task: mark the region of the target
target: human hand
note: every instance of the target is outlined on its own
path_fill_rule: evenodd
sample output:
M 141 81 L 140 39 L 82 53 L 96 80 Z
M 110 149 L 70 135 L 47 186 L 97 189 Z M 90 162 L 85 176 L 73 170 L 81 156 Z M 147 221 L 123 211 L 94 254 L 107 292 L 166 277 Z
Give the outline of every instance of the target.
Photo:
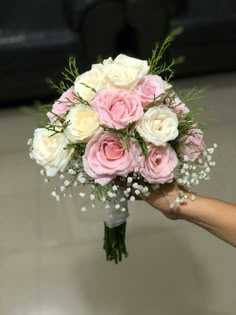
M 174 181 L 173 183 L 161 185 L 160 187 L 161 188 L 156 191 L 152 191 L 149 196 L 143 196 L 143 200 L 144 200 L 150 204 L 150 205 L 159 210 L 168 218 L 172 220 L 175 220 L 180 219 L 180 205 L 176 203 L 174 207 L 169 206 L 175 202 L 176 197 L 178 197 L 180 191 L 176 183 Z

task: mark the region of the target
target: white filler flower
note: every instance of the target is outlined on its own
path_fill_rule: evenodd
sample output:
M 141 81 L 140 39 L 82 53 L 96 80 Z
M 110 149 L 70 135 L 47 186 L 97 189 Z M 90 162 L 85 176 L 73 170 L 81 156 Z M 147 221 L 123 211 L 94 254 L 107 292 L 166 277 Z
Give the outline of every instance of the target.
M 148 142 L 152 143 L 157 146 L 165 146 L 168 141 L 173 140 L 178 136 L 178 119 L 176 114 L 170 109 L 166 106 L 162 105 L 160 106 L 152 107 L 146 111 L 143 118 L 136 128 L 139 133 L 144 140 Z
M 30 155 L 31 158 L 36 160 L 37 163 L 45 168 L 47 176 L 51 177 L 56 175 L 58 171 L 63 172 L 71 158 L 72 152 L 73 154 L 73 149 L 65 149 L 68 143 L 68 142 L 63 133 L 58 133 L 53 135 L 54 132 L 50 131 L 45 128 L 37 128 L 34 133 L 34 137 L 32 145 L 32 149 Z

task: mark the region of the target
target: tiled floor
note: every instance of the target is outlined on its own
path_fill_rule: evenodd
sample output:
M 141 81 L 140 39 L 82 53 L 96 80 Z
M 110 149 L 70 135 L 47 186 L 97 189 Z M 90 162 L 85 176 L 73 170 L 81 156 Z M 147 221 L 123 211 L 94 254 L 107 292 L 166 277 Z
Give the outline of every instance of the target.
M 118 266 L 106 262 L 102 251 L 103 209 L 90 210 L 86 213 L 80 213 L 76 197 L 58 203 L 51 198 L 50 189 L 56 182 L 45 185 L 36 165 L 28 157 L 26 142 L 36 126 L 36 119 L 14 110 L 1 111 L 0 122 L 0 315 L 7 315 L 232 315 L 236 313 L 236 250 L 197 227 L 185 222 L 171 222 L 142 202 L 130 203 L 130 214 L 127 241 L 130 255 L 128 259 Z M 218 142 L 219 148 L 216 153 L 217 166 L 212 175 L 212 180 L 201 185 L 199 191 L 206 195 L 220 198 L 236 203 L 235 179 L 236 175 L 236 74 L 230 74 L 178 81 L 177 84 L 182 87 L 201 86 L 209 88 L 204 102 L 208 107 L 208 112 L 203 118 L 209 118 L 207 136 L 207 143 Z

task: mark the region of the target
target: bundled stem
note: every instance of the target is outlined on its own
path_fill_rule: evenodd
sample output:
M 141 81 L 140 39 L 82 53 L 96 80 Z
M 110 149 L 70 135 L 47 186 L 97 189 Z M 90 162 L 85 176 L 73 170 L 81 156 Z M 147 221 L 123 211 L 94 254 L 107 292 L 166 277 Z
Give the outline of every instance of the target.
M 120 261 L 122 261 L 123 254 L 126 258 L 128 255 L 128 253 L 126 249 L 125 237 L 126 233 L 126 221 L 120 225 L 116 227 L 110 228 L 104 222 L 104 242 L 103 249 L 104 249 L 106 253 L 106 257 L 107 261 L 112 261 L 114 260 L 116 264 Z

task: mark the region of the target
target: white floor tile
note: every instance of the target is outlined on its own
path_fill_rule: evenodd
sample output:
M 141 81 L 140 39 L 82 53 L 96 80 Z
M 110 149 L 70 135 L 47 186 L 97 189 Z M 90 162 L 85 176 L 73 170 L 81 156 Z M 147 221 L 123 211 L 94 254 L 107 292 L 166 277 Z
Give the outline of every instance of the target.
M 37 253 L 33 252 L 26 252 L 22 251 L 21 253 L 9 255 L 0 256 L 0 313 L 4 315 L 39 315 L 40 304 L 39 301 L 40 296 L 39 285 L 39 258 Z
M 0 219 L 0 255 L 9 252 L 23 250 L 31 248 L 37 247 L 39 240 L 39 224 L 38 213 L 37 195 L 27 194 L 21 194 L 7 195 L 1 196 Z
M 90 242 L 80 246 L 62 249 L 44 250 L 42 256 L 41 290 L 42 304 L 52 309 L 55 304 L 59 311 L 54 315 L 74 314 L 76 309 L 79 314 L 91 315 L 96 314 L 110 315 L 157 314 L 203 314 L 206 309 L 201 291 L 195 278 L 194 270 L 195 258 L 178 237 L 175 233 L 156 233 L 156 230 L 137 230 L 135 235 L 129 238 L 130 257 L 119 265 L 105 261 L 100 242 Z
M 14 194 L 23 193 L 27 196 L 29 194 L 38 190 L 40 177 L 39 173 L 40 169 L 39 167 L 35 165 L 35 162 L 29 159 L 29 155 L 27 151 L 23 152 L 19 152 L 4 154 L 0 155 L 0 196 L 3 195 L 13 196 Z
M 38 118 L 34 115 L 25 114 L 19 109 L 14 109 L 10 110 L 1 110 L 0 127 L 0 156 L 7 153 L 20 152 L 27 150 L 27 141 L 32 137 L 34 129 L 37 127 L 38 122 Z

